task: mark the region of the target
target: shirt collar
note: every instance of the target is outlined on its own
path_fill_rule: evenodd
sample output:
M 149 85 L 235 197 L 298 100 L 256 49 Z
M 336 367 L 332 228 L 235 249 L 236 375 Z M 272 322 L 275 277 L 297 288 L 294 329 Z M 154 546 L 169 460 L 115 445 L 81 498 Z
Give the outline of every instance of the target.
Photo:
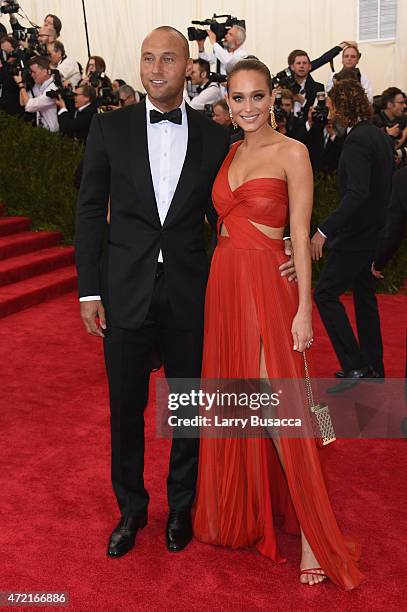
M 52 75 L 49 79 L 40 85 L 38 85 L 38 88 L 42 91 L 43 91 L 49 87 L 53 81 L 54 79 Z
M 163 113 L 164 112 L 154 106 L 147 94 L 146 99 L 146 110 L 147 120 L 149 124 L 149 114 L 150 110 L 155 110 L 161 113 Z M 182 120 L 183 124 L 187 121 L 186 108 L 186 104 L 184 98 L 178 108 L 180 108 L 182 115 Z M 156 124 L 154 125 L 158 125 L 160 124 Z M 170 109 L 173 110 L 175 109 Z

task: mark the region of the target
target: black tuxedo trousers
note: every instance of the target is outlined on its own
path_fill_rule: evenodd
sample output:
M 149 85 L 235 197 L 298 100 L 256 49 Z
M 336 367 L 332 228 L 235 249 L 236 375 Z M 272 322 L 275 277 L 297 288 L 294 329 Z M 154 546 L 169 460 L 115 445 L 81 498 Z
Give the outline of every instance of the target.
M 108 321 L 104 344 L 105 361 L 109 381 L 111 420 L 112 467 L 111 472 L 113 488 L 122 514 L 138 515 L 146 511 L 149 498 L 144 482 L 144 412 L 147 405 L 151 365 L 151 356 L 158 348 L 167 378 L 199 378 L 201 370 L 203 330 L 199 328 L 187 330 L 179 328 L 173 314 L 165 281 L 165 265 L 159 265 L 155 278 L 152 298 L 148 314 L 142 326 L 136 329 L 125 329 L 111 326 Z M 197 474 L 199 440 L 175 438 L 172 442 L 167 483 L 168 504 L 171 509 L 180 510 L 191 507 L 194 499 Z

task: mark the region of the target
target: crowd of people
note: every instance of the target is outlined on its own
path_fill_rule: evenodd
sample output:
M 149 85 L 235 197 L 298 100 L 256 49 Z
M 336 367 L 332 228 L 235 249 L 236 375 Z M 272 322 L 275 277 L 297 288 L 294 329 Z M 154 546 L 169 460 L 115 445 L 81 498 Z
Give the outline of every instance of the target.
M 28 34 L 23 42 L 18 32 L 26 32 L 14 15 L 10 15 L 11 34 L 7 35 L 4 31 L 0 41 L 0 109 L 12 115 L 23 117 L 39 127 L 64 134 L 85 142 L 93 115 L 138 103 L 144 96 L 121 78 L 111 79 L 106 75 L 106 63 L 101 56 L 90 56 L 84 70 L 79 62 L 68 54 L 61 39 L 62 21 L 55 15 L 47 14 L 33 41 Z M 278 132 L 305 143 L 308 148 L 313 170 L 330 173 L 336 170 L 346 134 L 344 128 L 328 119 L 325 98 L 335 82 L 345 78 L 355 79 L 362 85 L 374 110 L 372 122 L 390 135 L 394 145 L 397 165 L 405 165 L 407 155 L 406 95 L 397 87 L 390 87 L 375 97 L 367 72 L 359 70 L 361 54 L 356 43 L 343 41 L 312 62 L 307 52 L 300 49 L 293 50 L 288 56 L 289 73 L 282 71 L 273 80 L 273 92 Z M 233 129 L 225 99 L 225 87 L 227 74 L 238 60 L 252 57 L 245 48 L 246 33 L 243 27 L 234 24 L 227 32 L 222 46 L 209 28 L 207 39 L 212 48 L 209 52 L 205 48 L 205 40 L 197 40 L 197 56 L 185 85 L 184 99 L 195 109 L 205 113 L 230 131 L 231 144 L 242 137 L 241 131 Z M 311 73 L 330 61 L 332 73 L 326 84 L 315 81 Z M 339 71 L 333 71 L 333 59 L 341 53 L 341 66 Z

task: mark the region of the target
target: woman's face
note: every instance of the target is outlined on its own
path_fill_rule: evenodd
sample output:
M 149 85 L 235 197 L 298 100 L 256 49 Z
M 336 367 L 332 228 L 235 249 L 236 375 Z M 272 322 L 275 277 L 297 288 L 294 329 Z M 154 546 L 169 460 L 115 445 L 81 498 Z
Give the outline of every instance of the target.
M 269 120 L 271 101 L 271 93 L 264 75 L 256 70 L 242 70 L 231 77 L 228 85 L 229 89 L 227 100 L 233 116 L 234 121 L 246 132 L 255 132 L 266 124 Z
M 92 73 L 96 71 L 96 64 L 94 59 L 90 59 L 92 60 L 89 60 L 88 68 L 87 72 L 88 74 Z

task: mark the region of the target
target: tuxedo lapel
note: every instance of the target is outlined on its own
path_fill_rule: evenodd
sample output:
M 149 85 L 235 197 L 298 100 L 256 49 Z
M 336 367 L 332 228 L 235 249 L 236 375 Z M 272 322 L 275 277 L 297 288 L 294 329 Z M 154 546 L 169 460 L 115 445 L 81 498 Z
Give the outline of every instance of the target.
M 128 147 L 129 145 L 128 156 L 130 166 L 130 170 L 135 178 L 136 188 L 139 193 L 141 201 L 146 211 L 155 225 L 161 225 L 157 207 L 149 160 L 147 134 L 146 111 L 145 101 L 144 101 L 132 107 L 131 125 L 129 130 Z
M 167 227 L 176 217 L 179 212 L 188 200 L 199 178 L 202 158 L 202 135 L 197 116 L 196 111 L 192 111 L 187 103 L 186 108 L 188 123 L 188 139 L 187 150 L 182 170 L 170 207 L 164 222 L 163 227 Z

